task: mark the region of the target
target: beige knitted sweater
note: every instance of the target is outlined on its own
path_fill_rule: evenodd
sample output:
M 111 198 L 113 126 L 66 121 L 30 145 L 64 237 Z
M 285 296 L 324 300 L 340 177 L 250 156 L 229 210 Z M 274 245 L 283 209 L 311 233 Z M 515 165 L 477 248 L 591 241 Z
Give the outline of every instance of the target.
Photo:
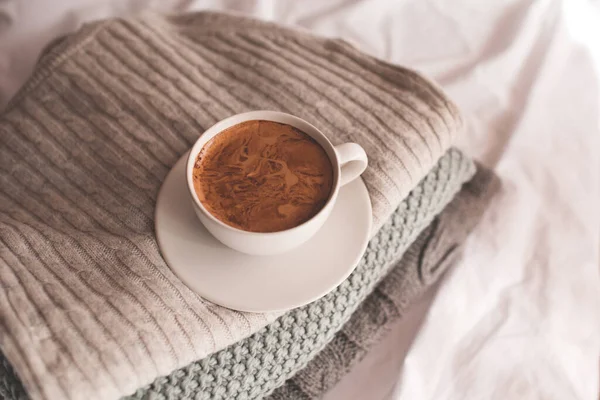
M 414 72 L 367 56 L 345 42 L 318 38 L 271 24 L 219 14 L 201 13 L 168 18 L 151 15 L 136 19 L 106 21 L 89 25 L 71 36 L 56 42 L 42 57 L 32 77 L 0 118 L 0 303 L 0 347 L 36 399 L 53 398 L 50 394 L 92 393 L 114 398 L 250 335 L 274 319 L 277 315 L 240 313 L 208 303 L 187 288 L 172 273 L 161 258 L 152 234 L 154 205 L 161 182 L 175 162 L 207 127 L 229 115 L 254 109 L 284 110 L 312 122 L 335 143 L 354 141 L 365 147 L 371 164 L 363 176 L 372 200 L 375 232 L 407 194 L 437 161 L 463 126 L 460 113 L 445 95 L 431 82 Z

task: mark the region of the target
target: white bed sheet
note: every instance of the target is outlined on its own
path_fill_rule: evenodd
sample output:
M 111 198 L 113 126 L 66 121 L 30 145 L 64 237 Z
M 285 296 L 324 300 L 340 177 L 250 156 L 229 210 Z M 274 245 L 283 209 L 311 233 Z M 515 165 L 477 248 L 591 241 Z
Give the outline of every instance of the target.
M 238 11 L 282 23 L 301 26 L 323 35 L 345 38 L 373 55 L 421 70 L 436 79 L 461 106 L 469 121 L 467 133 L 458 145 L 497 171 L 503 181 L 503 189 L 466 245 L 465 259 L 418 305 L 354 371 L 326 396 L 327 400 L 384 399 L 598 399 L 600 348 L 600 275 L 599 271 L 600 219 L 600 3 L 575 0 L 564 1 L 396 0 L 211 1 L 93 0 L 0 0 L 0 106 L 6 102 L 29 75 L 40 49 L 54 37 L 73 30 L 89 19 L 128 15 L 149 7 L 161 10 L 195 10 L 207 8 Z

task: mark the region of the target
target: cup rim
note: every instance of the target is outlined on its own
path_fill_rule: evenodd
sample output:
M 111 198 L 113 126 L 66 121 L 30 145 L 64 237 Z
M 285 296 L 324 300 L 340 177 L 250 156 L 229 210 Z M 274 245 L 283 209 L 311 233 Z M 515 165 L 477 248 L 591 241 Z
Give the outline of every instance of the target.
M 203 132 L 194 143 L 191 148 L 187 157 L 186 168 L 186 181 L 189 192 L 195 204 L 203 213 L 208 218 L 213 222 L 226 229 L 242 234 L 265 237 L 274 236 L 299 230 L 308 225 L 320 215 L 326 212 L 330 208 L 337 197 L 340 189 L 339 183 L 341 171 L 337 154 L 334 146 L 331 142 L 322 132 L 309 122 L 303 119 L 288 113 L 270 110 L 256 110 L 232 115 L 217 122 Z M 312 131 L 317 133 L 330 148 L 335 159 L 331 161 L 334 168 L 334 185 L 327 201 L 319 211 L 309 219 L 298 225 L 288 229 L 272 232 L 257 232 L 247 231 L 227 224 L 217 218 L 207 210 L 199 199 L 193 185 L 193 166 L 198 155 L 206 143 L 224 130 L 241 123 L 254 120 L 262 120 L 283 123 L 272 119 L 276 116 L 282 116 L 286 118 L 291 118 L 293 122 L 298 122 L 308 125 Z M 241 120 L 231 125 L 227 124 L 232 120 L 241 118 Z M 204 140 L 208 133 L 210 137 Z M 305 133 L 312 137 L 311 133 Z M 296 125 L 290 124 L 299 129 Z M 221 125 L 226 126 L 221 129 Z

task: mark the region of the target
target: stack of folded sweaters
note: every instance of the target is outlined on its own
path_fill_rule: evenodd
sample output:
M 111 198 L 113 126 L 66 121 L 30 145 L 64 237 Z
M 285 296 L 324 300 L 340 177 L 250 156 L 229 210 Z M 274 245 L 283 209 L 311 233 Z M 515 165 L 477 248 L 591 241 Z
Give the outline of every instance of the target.
M 172 17 L 146 15 L 133 19 L 104 21 L 88 25 L 75 34 L 55 41 L 43 54 L 31 78 L 0 117 L 0 346 L 0 397 L 11 399 L 257 399 L 318 399 L 355 364 L 407 307 L 457 259 L 461 244 L 477 222 L 498 185 L 493 174 L 450 146 L 464 126 L 458 109 L 436 85 L 412 71 L 370 57 L 343 41 L 320 38 L 268 23 L 225 14 L 201 13 Z M 369 166 L 363 177 L 372 200 L 374 221 L 372 239 L 356 270 L 339 287 L 315 302 L 287 312 L 260 314 L 236 312 L 207 302 L 187 288 L 169 269 L 159 253 L 154 234 L 153 217 L 156 195 L 169 169 L 205 129 L 228 115 L 255 109 L 283 110 L 312 122 L 335 143 L 358 142 L 369 155 Z

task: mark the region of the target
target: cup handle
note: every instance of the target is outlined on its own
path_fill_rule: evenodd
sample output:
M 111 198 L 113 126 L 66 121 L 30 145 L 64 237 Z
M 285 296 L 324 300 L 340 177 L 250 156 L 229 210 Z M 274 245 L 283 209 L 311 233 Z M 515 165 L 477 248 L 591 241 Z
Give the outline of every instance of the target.
M 362 147 L 355 143 L 345 143 L 338 146 L 334 146 L 334 148 L 338 158 L 341 172 L 339 178 L 340 186 L 343 186 L 357 178 L 364 172 L 368 165 L 368 161 L 366 153 Z

